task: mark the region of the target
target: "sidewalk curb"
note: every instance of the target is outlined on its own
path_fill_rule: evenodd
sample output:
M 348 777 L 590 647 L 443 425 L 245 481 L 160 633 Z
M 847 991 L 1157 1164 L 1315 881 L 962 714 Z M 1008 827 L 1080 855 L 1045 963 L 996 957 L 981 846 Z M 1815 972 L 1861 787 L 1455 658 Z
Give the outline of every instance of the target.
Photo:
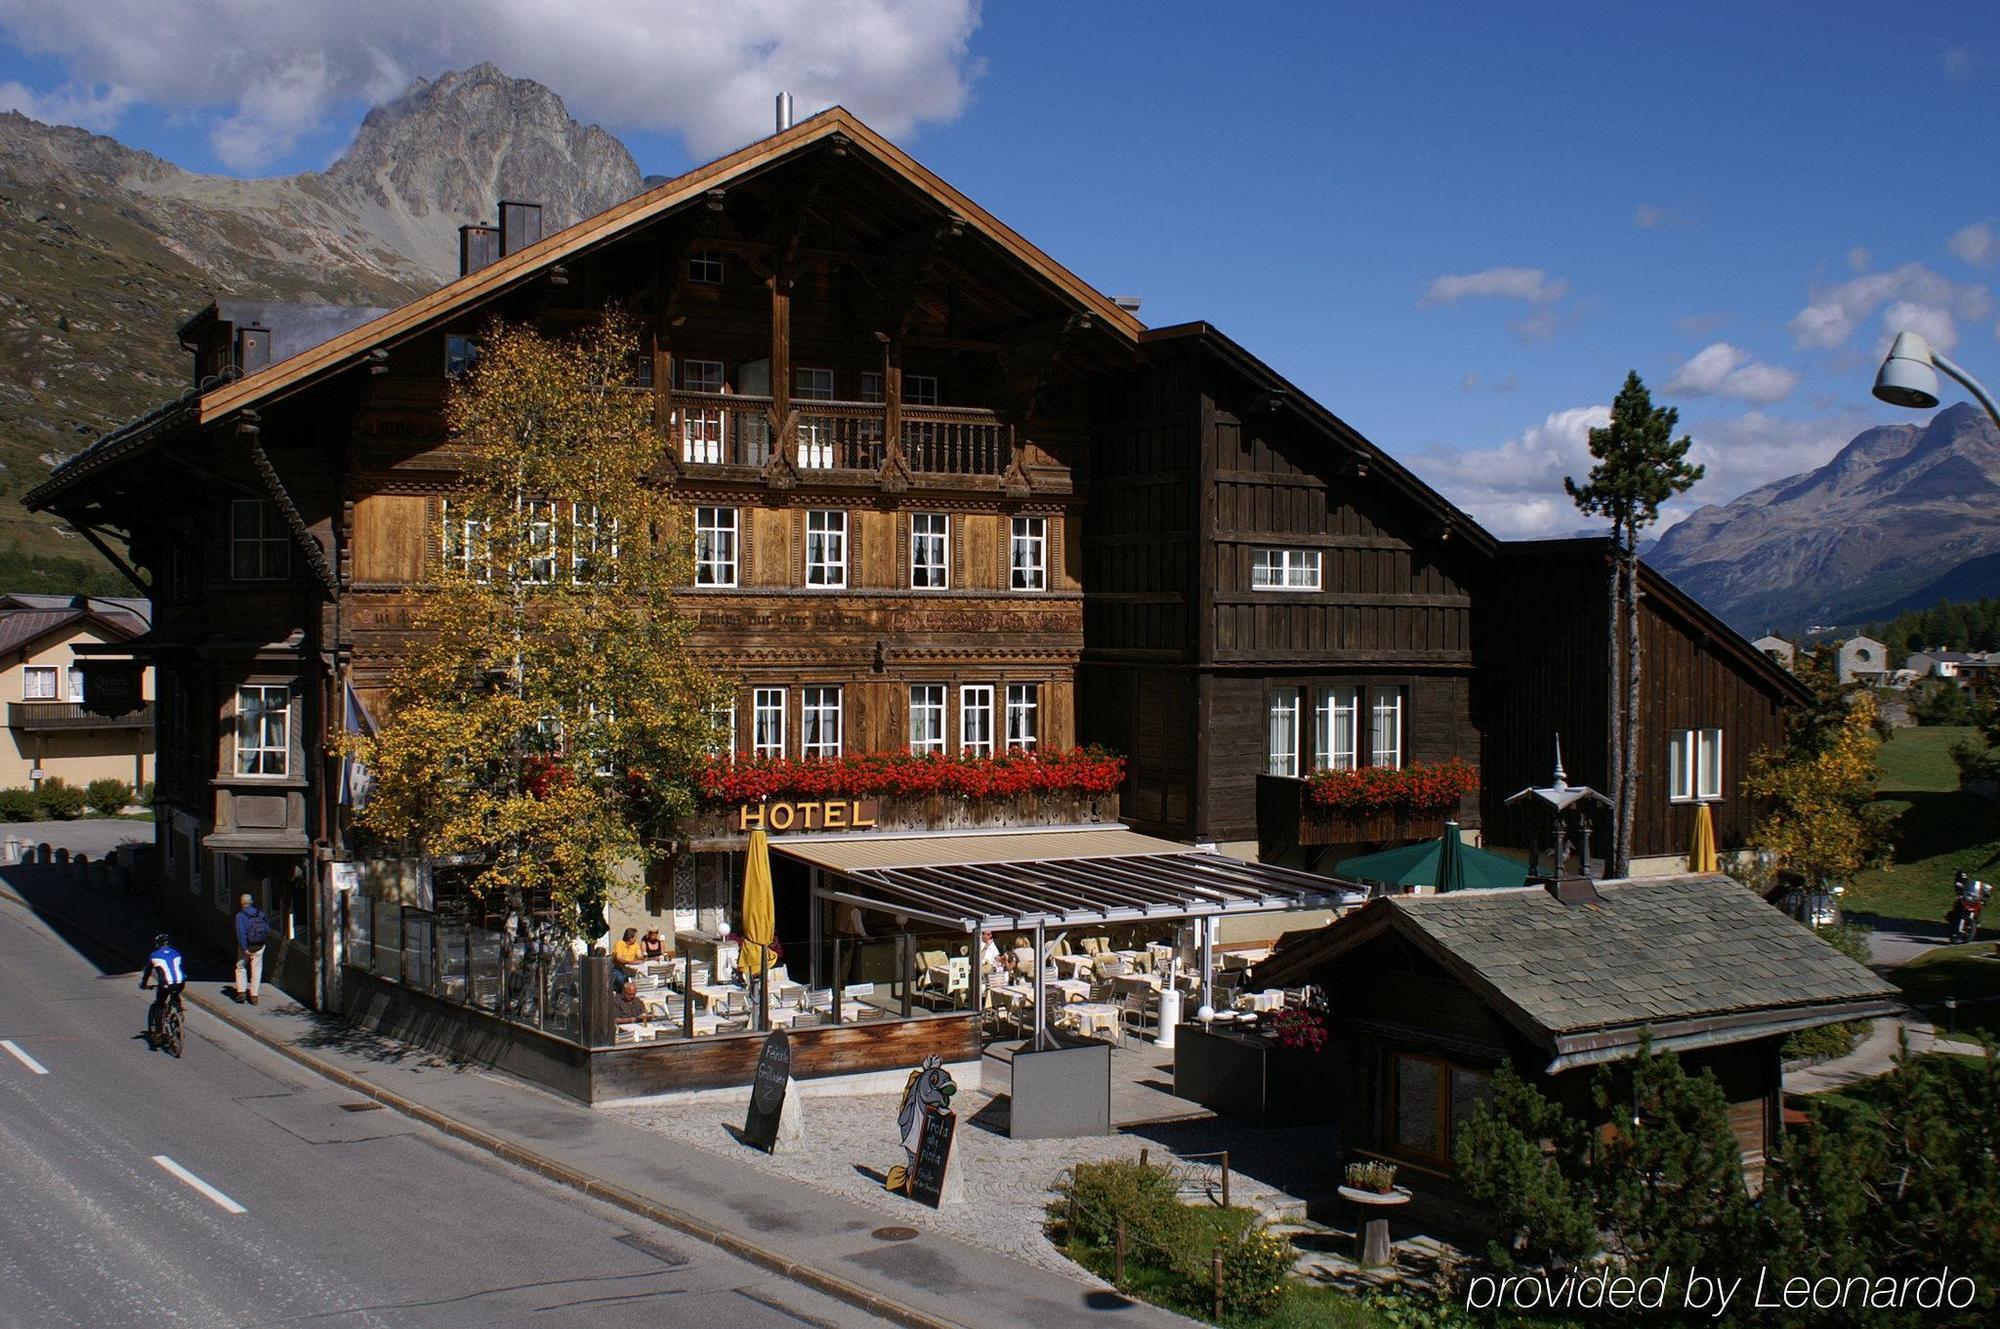
M 189 989 L 186 1000 L 255 1041 L 319 1075 L 498 1158 L 565 1187 L 711 1245 L 745 1261 L 908 1329 L 964 1329 L 958 1322 L 946 1320 L 871 1291 L 836 1274 L 794 1260 L 729 1231 L 710 1227 L 695 1217 L 667 1207 L 462 1122 L 322 1060 L 243 1021 L 220 1002 Z M 54 917 L 120 957 L 133 961 L 132 953 L 90 925 L 27 900 L 3 885 L 0 895 L 41 916 Z

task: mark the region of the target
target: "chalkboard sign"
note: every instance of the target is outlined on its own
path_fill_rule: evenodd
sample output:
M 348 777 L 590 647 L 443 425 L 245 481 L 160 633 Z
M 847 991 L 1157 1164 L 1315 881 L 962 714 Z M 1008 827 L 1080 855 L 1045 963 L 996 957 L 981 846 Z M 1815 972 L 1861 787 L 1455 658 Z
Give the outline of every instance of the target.
M 940 1206 L 955 1132 L 956 1113 L 948 1109 L 927 1111 L 924 1116 L 921 1139 L 911 1179 L 909 1193 L 910 1197 L 935 1209 Z
M 764 1042 L 757 1065 L 743 1136 L 744 1142 L 767 1153 L 773 1153 L 788 1080 L 791 1073 L 789 1044 L 786 1031 L 780 1028 L 771 1030 Z

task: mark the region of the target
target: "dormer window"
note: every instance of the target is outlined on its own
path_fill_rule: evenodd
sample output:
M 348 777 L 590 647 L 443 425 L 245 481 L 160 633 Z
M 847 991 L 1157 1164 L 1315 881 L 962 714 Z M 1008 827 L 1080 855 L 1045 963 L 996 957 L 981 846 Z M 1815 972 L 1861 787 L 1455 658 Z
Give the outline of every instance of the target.
M 690 253 L 687 260 L 687 277 L 690 283 L 709 285 L 721 285 L 724 281 L 724 255 L 718 251 L 701 250 Z

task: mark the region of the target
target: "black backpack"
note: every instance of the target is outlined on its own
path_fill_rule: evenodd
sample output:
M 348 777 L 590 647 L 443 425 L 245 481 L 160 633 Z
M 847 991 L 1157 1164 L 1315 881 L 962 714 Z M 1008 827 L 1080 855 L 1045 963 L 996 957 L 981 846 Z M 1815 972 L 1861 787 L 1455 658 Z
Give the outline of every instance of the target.
M 248 911 L 248 917 L 245 928 L 245 937 L 246 949 L 259 949 L 267 944 L 270 934 L 269 920 L 258 911 L 252 909 Z

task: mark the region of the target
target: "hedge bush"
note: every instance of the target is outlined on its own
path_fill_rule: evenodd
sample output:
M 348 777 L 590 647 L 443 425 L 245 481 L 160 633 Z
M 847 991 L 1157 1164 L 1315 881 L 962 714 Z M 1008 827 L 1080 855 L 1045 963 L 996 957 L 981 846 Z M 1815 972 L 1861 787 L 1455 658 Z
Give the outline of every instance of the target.
M 91 781 L 84 792 L 90 808 L 107 817 L 119 815 L 132 800 L 132 787 L 126 782 L 113 778 L 106 778 Z
M 69 785 L 59 778 L 52 777 L 44 781 L 35 792 L 42 817 L 51 820 L 73 820 L 82 817 L 87 804 L 85 791 Z
M 40 814 L 40 805 L 34 790 L 22 787 L 0 789 L 0 822 L 27 822 L 37 820 Z

